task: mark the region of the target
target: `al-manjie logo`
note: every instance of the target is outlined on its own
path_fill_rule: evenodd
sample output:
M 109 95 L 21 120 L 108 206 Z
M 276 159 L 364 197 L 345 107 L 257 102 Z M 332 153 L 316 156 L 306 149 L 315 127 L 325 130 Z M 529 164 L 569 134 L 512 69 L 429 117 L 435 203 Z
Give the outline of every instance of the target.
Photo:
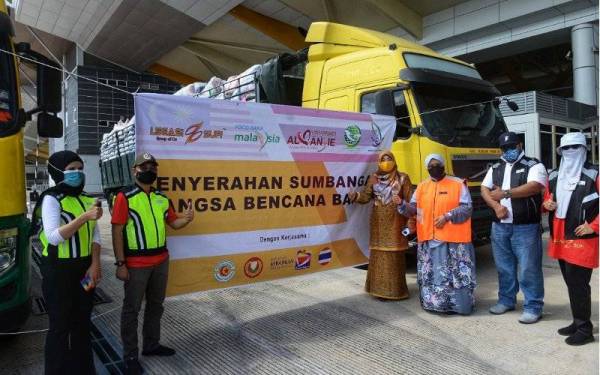
M 336 147 L 336 132 L 331 130 L 307 129 L 306 130 L 297 132 L 296 135 L 289 136 L 287 140 L 287 144 L 303 147 L 315 150 L 319 152 L 323 151 L 327 147 Z

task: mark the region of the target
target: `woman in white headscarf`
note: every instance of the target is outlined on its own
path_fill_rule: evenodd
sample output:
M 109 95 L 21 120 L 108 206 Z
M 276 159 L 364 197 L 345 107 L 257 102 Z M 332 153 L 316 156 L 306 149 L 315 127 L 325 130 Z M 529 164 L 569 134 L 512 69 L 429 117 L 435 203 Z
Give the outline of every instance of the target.
M 420 290 L 420 299 L 422 307 L 429 311 L 451 314 L 456 313 L 464 315 L 470 314 L 474 306 L 474 290 L 476 285 L 475 262 L 475 254 L 471 239 L 471 224 L 472 202 L 467 186 L 463 180 L 453 176 L 446 175 L 444 158 L 437 154 L 430 154 L 424 162 L 430 176 L 419 184 L 409 203 L 403 201 L 398 207 L 398 212 L 408 217 L 416 216 L 418 246 L 417 255 L 417 278 Z
M 397 212 L 396 207 L 397 202 L 410 198 L 411 188 L 409 176 L 398 171 L 395 159 L 391 152 L 387 151 L 379 155 L 378 169 L 370 178 L 364 190 L 360 192 L 353 193 L 351 198 L 358 203 L 364 204 L 374 201 L 370 222 L 370 242 L 369 247 L 370 253 L 369 266 L 364 290 L 373 296 L 385 299 L 404 299 L 409 297 L 405 275 L 405 251 L 408 247 L 408 240 L 402 233 L 403 229 L 408 227 L 414 229 L 414 220 L 409 220 Z
M 598 166 L 586 162 L 587 153 L 585 136 L 581 133 L 567 133 L 562 137 L 557 153 L 562 156 L 559 169 L 549 174 L 549 188 L 546 189 L 543 206 L 549 213 L 549 224 L 551 238 L 549 242 L 549 255 L 558 260 L 563 277 L 567 285 L 573 319 L 571 324 L 558 330 L 559 335 L 569 336 L 564 341 L 570 345 L 582 345 L 594 340 L 591 319 L 591 289 L 589 284 L 593 269 L 598 267 L 599 246 L 598 193 L 599 189 Z

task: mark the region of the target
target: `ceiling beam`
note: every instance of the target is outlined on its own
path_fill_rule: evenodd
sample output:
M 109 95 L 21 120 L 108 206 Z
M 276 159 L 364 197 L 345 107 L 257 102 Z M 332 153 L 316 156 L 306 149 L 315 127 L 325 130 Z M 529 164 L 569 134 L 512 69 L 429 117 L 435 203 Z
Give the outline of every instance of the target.
M 326 21 L 335 22 L 335 15 L 333 5 L 333 0 L 312 0 L 308 1 L 304 0 L 278 0 L 288 7 L 302 14 L 315 21 Z
M 199 78 L 193 77 L 183 73 L 177 71 L 166 66 L 159 64 L 152 64 L 147 70 L 151 72 L 171 80 L 172 81 L 177 82 L 181 84 L 189 84 L 194 82 L 199 81 Z
M 234 49 L 259 53 L 262 53 L 270 55 L 278 54 L 284 52 L 280 49 L 266 47 L 241 43 L 230 42 L 209 40 L 198 38 L 193 37 L 187 40 L 190 42 L 204 45 L 213 46 L 224 47 Z
M 212 76 L 217 77 L 221 77 L 222 75 L 216 67 L 209 61 L 204 58 L 201 57 L 196 55 L 195 57 L 199 62 L 205 66 L 207 70 L 211 73 Z M 203 81 L 209 81 L 209 78 L 207 78 L 207 79 Z
M 208 61 L 211 63 L 224 68 L 229 71 L 238 74 L 248 68 L 251 64 L 225 54 L 219 51 L 205 47 L 195 43 L 188 42 L 184 42 L 179 48 Z
M 384 14 L 391 18 L 412 35 L 419 40 L 422 39 L 423 33 L 422 17 L 416 12 L 407 6 L 400 0 L 367 0 Z
M 302 49 L 308 46 L 298 28 L 270 17 L 264 15 L 247 8 L 241 5 L 238 5 L 229 11 L 230 15 L 243 22 L 267 36 L 275 40 L 289 48 L 295 51 Z

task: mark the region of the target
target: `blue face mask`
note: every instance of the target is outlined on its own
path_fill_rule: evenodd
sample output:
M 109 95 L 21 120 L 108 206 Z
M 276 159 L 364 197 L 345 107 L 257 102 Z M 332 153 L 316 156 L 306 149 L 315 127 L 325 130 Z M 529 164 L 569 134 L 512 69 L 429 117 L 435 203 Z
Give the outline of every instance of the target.
M 85 175 L 82 171 L 78 170 L 68 170 L 63 172 L 64 176 L 64 178 L 63 183 L 64 183 L 69 186 L 74 187 L 78 187 L 82 185 L 85 179 Z
M 514 163 L 518 158 L 520 154 L 521 153 L 519 149 L 515 148 L 514 149 L 510 149 L 503 152 L 502 157 L 506 162 L 510 163 Z

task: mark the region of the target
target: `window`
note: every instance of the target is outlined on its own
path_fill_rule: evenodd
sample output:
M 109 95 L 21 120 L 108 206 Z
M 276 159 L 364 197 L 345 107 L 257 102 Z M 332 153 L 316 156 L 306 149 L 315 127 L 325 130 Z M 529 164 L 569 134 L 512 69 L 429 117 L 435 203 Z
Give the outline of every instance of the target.
M 411 134 L 410 131 L 411 126 L 408 109 L 405 102 L 404 90 L 393 90 L 394 106 L 394 115 L 396 118 L 396 129 L 394 139 L 404 139 L 409 138 Z M 375 96 L 379 91 L 375 92 L 364 93 L 361 98 L 361 105 L 360 112 L 367 113 L 376 114 Z
M 404 139 L 409 138 L 411 134 L 410 131 L 411 127 L 409 114 L 404 94 L 404 90 L 398 90 L 393 93 L 394 97 L 395 117 L 397 118 L 396 123 L 396 130 L 394 140 L 399 139 Z
M 470 90 L 431 84 L 414 84 L 413 92 L 427 136 L 435 141 L 451 147 L 467 147 L 498 148 L 497 140 L 499 135 L 507 131 L 506 126 L 499 110 L 493 101 L 494 98 L 486 94 Z

